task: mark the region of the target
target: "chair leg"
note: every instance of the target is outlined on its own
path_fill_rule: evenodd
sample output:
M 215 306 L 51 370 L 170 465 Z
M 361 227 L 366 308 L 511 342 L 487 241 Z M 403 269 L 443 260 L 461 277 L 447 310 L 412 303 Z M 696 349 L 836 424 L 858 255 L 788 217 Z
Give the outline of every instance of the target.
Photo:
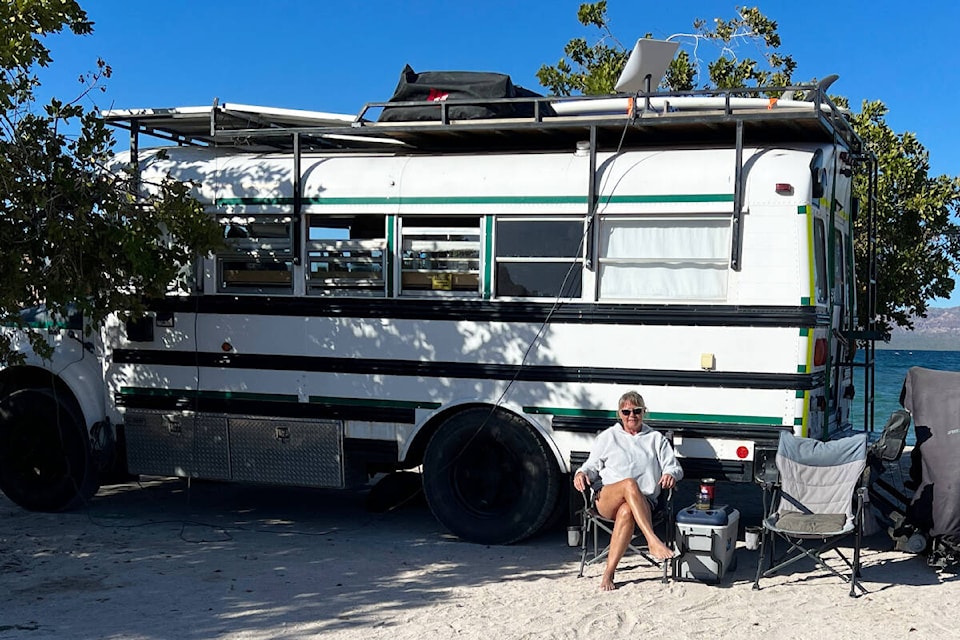
M 581 559 L 578 577 L 583 577 L 587 560 L 588 546 L 588 540 L 591 528 L 591 523 L 588 517 L 585 513 L 582 517 L 580 534 L 581 542 Z M 594 555 L 596 555 L 596 541 L 595 546 Z
M 765 558 L 767 546 L 767 539 L 768 535 L 766 527 L 761 527 L 761 532 L 758 553 L 758 562 L 756 575 L 753 590 L 759 590 L 759 582 L 765 562 Z
M 866 589 L 858 583 L 860 568 L 860 550 L 862 538 L 862 530 L 863 524 L 862 519 L 862 508 L 857 523 L 857 529 L 855 533 L 854 544 L 853 561 L 851 569 L 851 584 L 850 597 L 857 597 L 856 589 L 859 587 L 866 593 Z

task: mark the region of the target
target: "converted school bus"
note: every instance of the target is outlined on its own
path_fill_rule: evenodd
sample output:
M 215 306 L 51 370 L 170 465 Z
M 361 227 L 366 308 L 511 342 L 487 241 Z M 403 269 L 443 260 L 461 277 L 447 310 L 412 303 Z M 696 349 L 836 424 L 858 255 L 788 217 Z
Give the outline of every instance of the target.
M 106 122 L 132 131 L 130 155 L 146 192 L 167 175 L 196 182 L 195 195 L 223 225 L 226 250 L 197 259 L 193 288 L 156 301 L 141 322 L 114 321 L 85 339 L 78 323 L 48 334 L 56 356 L 44 362 L 21 340 L 28 364 L 0 371 L 0 489 L 26 509 L 64 509 L 93 494 L 103 460 L 123 459 L 130 473 L 317 487 L 344 487 L 397 469 L 421 469 L 426 500 L 442 524 L 466 540 L 504 544 L 531 536 L 566 513 L 570 475 L 585 458 L 596 432 L 614 422 L 617 398 L 631 388 L 645 395 L 650 426 L 671 431 L 687 476 L 749 481 L 771 464 L 780 431 L 824 439 L 850 426 L 855 366 L 864 366 L 865 408 L 872 409 L 872 342 L 861 365 L 854 365 L 854 345 L 868 327 L 856 327 L 853 222 L 873 208 L 852 198 L 852 176 L 873 169 L 845 115 L 816 87 L 806 87 L 810 101 L 773 100 L 722 93 L 593 99 L 530 98 L 489 100 L 494 106 L 526 104 L 525 115 L 460 121 L 457 100 L 409 106 L 432 110 L 434 121 L 375 121 L 368 115 L 391 105 L 372 103 L 357 117 L 217 104 L 213 107 L 110 112 Z M 160 151 L 139 148 L 143 133 L 177 143 Z

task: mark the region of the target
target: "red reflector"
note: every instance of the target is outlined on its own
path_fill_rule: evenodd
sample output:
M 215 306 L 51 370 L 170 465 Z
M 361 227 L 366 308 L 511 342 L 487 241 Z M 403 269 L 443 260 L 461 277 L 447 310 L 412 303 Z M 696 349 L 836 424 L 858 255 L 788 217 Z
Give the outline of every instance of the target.
M 775 189 L 777 193 L 782 194 L 791 194 L 795 191 L 792 185 L 788 183 L 776 183 Z
M 814 355 L 814 366 L 821 366 L 826 363 L 827 351 L 827 341 L 823 337 L 815 340 Z
M 736 451 L 736 454 L 739 459 L 746 459 L 749 455 L 749 449 L 745 446 L 739 446 Z

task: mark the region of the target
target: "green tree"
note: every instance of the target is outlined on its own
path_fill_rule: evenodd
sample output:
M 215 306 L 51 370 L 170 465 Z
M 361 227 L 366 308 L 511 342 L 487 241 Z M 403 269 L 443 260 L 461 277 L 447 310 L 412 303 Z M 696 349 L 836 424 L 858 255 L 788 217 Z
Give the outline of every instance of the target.
M 955 219 L 960 206 L 960 178 L 943 175 L 930 177 L 929 154 L 912 133 L 894 133 L 884 120 L 888 110 L 880 101 L 863 101 L 860 112 L 852 116 L 853 127 L 878 159 L 877 208 L 877 322 L 883 331 L 897 325 L 912 328 L 911 316 L 925 317 L 930 299 L 949 296 L 955 285 L 952 275 L 960 266 L 960 228 Z M 707 64 L 707 74 L 700 74 L 700 63 L 681 48 L 664 77 L 662 88 L 683 92 L 698 88 L 730 89 L 739 87 L 792 86 L 796 64 L 792 56 L 781 54 L 778 24 L 756 8 L 739 7 L 733 19 L 695 20 L 691 34 L 677 34 L 685 41 L 695 42 L 701 54 L 709 44 L 717 49 L 717 57 Z M 600 30 L 598 41 L 590 46 L 585 38 L 574 38 L 565 48 L 565 57 L 553 66 L 543 65 L 536 74 L 541 84 L 556 95 L 600 95 L 612 92 L 628 53 L 615 38 L 608 21 L 606 0 L 581 5 L 577 16 L 582 25 Z M 858 278 L 860 283 L 866 282 L 866 216 L 861 216 L 855 225 Z M 761 60 L 734 55 L 741 45 L 748 44 L 761 52 Z M 855 186 L 862 203 L 866 201 L 867 180 L 861 177 Z M 865 324 L 867 310 L 861 285 L 861 324 Z M 836 103 L 848 106 L 844 97 L 832 96 Z
M 95 111 L 83 108 L 80 101 L 100 89 L 112 70 L 100 59 L 96 70 L 80 78 L 79 95 L 69 102 L 54 98 L 41 106 L 34 91 L 40 86 L 37 72 L 53 62 L 44 37 L 68 29 L 78 36 L 92 34 L 93 24 L 74 0 L 16 0 L 0 4 L 0 245 L 0 319 L 5 325 L 23 327 L 22 308 L 44 305 L 55 319 L 79 310 L 96 327 L 112 312 L 140 313 L 143 299 L 162 295 L 172 286 L 184 286 L 196 254 L 216 247 L 220 233 L 214 219 L 204 214 L 199 203 L 190 196 L 190 185 L 168 180 L 151 187 L 150 199 L 136 198 L 137 184 L 133 173 L 117 169 L 112 135 Z M 11 350 L 11 331 L 0 332 L 0 363 L 22 361 L 22 355 Z M 28 330 L 27 337 L 39 353 L 50 355 L 43 333 Z

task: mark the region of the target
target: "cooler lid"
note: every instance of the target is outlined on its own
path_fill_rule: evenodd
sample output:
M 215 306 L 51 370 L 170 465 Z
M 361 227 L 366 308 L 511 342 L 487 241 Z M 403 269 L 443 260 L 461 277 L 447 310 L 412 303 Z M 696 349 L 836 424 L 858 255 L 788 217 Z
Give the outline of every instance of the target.
M 679 511 L 676 516 L 676 522 L 679 524 L 694 524 L 701 525 L 720 526 L 728 524 L 730 516 L 734 513 L 734 509 L 728 505 L 716 505 L 712 508 L 707 510 L 701 510 L 694 505 Z

